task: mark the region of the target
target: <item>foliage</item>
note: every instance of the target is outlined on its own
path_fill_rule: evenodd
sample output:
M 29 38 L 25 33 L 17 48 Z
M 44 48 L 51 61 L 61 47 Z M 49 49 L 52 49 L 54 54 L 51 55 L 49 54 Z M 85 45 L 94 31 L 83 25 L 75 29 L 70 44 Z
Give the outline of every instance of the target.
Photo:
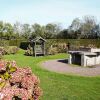
M 53 47 L 55 48 L 49 48 L 48 54 L 53 55 L 58 53 L 57 48 L 58 47 Z
M 21 39 L 18 39 L 14 40 L 0 40 L 0 46 L 4 47 L 7 46 L 15 46 L 20 47 L 20 46 L 23 41 L 28 41 L 26 40 Z
M 47 54 L 51 54 L 51 55 L 59 53 L 66 53 L 67 51 L 67 43 L 51 43 L 53 44 L 48 44 L 49 46 L 48 47 L 48 51 L 46 51 Z
M 26 51 L 25 50 L 25 55 L 30 56 L 34 55 L 33 54 L 33 49 L 29 44 Z
M 9 41 L 5 40 L 0 40 L 0 46 L 4 47 L 5 46 L 9 46 Z
M 39 82 L 39 78 L 33 74 L 32 73 L 31 69 L 29 68 L 18 68 L 15 61 L 10 62 L 6 61 L 0 61 L 0 92 L 1 96 L 0 94 L 0 99 L 5 100 L 17 100 L 17 98 L 20 98 L 20 100 L 39 100 L 39 98 L 42 92 L 39 86 L 38 87 Z
M 0 52 L 0 61 L 3 57 L 3 55 L 1 51 Z
M 57 46 L 57 51 L 61 53 L 62 52 L 66 52 L 66 47 L 65 48 L 63 47 L 66 43 L 66 45 L 69 43 L 70 43 L 72 48 L 78 48 L 79 46 L 83 46 L 87 47 L 91 45 L 95 45 L 92 47 L 98 47 L 99 49 L 100 45 L 100 40 L 98 39 L 47 39 L 46 42 L 46 46 L 45 47 L 47 55 L 52 44 L 53 48 L 56 44 Z M 8 42 L 4 40 L 3 39 L 2 43 L 1 47 L 2 46 L 8 47 L 8 44 L 12 46 L 13 45 L 18 46 L 18 44 L 20 48 L 26 50 L 27 50 L 27 48 L 29 44 L 30 43 L 26 41 L 26 42 L 22 40 L 9 40 Z
M 7 40 L 11 40 L 9 39 L 13 38 L 13 26 L 9 23 L 4 23 L 4 33 Z
M 72 24 L 70 25 L 66 34 L 67 35 L 69 36 L 70 34 L 70 38 L 72 38 L 76 39 L 74 38 L 79 39 L 93 39 L 100 38 L 100 25 L 96 22 L 96 18 L 93 16 L 84 16 L 82 20 L 78 19 L 80 18 L 75 18 L 72 22 Z
M 11 54 L 16 54 L 19 49 L 17 48 L 19 47 L 13 46 L 7 46 L 3 47 L 0 47 L 0 51 L 2 55 Z
M 0 47 L 0 52 L 3 56 L 5 53 L 4 47 Z
M 19 48 L 15 46 L 9 46 L 8 53 L 11 54 L 16 54 L 18 52 Z
M 97 47 L 99 48 L 100 47 L 99 42 L 100 44 L 100 40 L 92 39 L 48 39 L 46 43 L 46 53 L 49 54 L 51 54 L 48 52 L 53 51 L 55 51 L 57 54 L 57 52 L 60 53 L 66 53 L 67 51 L 67 44 L 70 43 L 70 47 L 72 50 L 79 49 L 80 46 L 89 47 L 94 47 L 92 48 Z M 56 47 L 56 49 L 54 50 L 52 49 L 54 48 Z
M 22 36 L 26 39 L 28 39 L 30 35 L 31 29 L 30 30 L 30 25 L 28 24 L 23 24 L 22 27 Z
M 13 25 L 10 23 L 5 23 L 1 21 L 0 22 L 0 39 L 3 40 L 3 39 L 8 40 L 24 39 L 28 39 L 30 36 L 34 36 L 32 37 L 37 36 L 42 36 L 44 38 L 55 38 L 55 37 L 60 31 L 61 30 L 59 25 L 54 23 L 50 23 L 44 26 L 40 26 L 42 25 L 36 23 L 32 25 L 30 25 L 26 23 L 27 24 L 22 24 L 18 22 L 17 22 Z
M 2 21 L 0 21 L 0 39 L 3 40 L 3 39 L 8 40 L 24 39 L 28 39 L 30 37 L 40 36 L 46 39 L 59 39 L 57 38 L 62 39 L 99 39 L 100 37 L 100 24 L 98 23 L 97 22 L 95 17 L 93 16 L 85 16 L 81 19 L 77 18 L 73 19 L 72 23 L 71 24 L 68 28 L 62 29 L 61 25 L 56 23 L 49 23 L 46 25 L 41 25 L 36 23 L 31 25 L 30 25 L 26 23 L 24 24 L 20 24 L 22 23 L 17 22 L 13 25 L 9 23 L 5 23 Z

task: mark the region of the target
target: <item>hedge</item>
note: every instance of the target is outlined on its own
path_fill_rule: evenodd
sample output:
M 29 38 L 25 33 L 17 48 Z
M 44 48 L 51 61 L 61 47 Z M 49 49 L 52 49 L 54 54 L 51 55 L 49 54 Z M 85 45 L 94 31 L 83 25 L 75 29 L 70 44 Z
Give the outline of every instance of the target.
M 17 40 L 0 40 L 0 46 L 15 46 L 20 47 L 21 42 L 26 41 L 27 40 L 15 39 Z
M 70 43 L 70 44 L 75 46 L 79 45 L 84 46 L 89 46 L 87 45 L 92 44 L 96 46 L 96 47 L 100 47 L 100 39 L 47 39 L 46 43 L 46 47 L 50 47 L 50 45 L 55 45 L 61 43 L 67 43 L 65 44 Z M 0 46 L 7 46 L 5 45 L 10 46 L 17 46 L 23 49 L 26 49 L 29 43 L 28 44 L 27 40 L 0 40 Z
M 48 39 L 47 42 L 47 44 L 53 44 L 66 43 L 66 44 L 69 43 L 72 45 L 78 46 L 76 45 L 85 46 L 89 46 L 87 45 L 92 44 L 96 46 L 96 47 L 100 47 L 100 39 L 96 40 L 98 39 Z

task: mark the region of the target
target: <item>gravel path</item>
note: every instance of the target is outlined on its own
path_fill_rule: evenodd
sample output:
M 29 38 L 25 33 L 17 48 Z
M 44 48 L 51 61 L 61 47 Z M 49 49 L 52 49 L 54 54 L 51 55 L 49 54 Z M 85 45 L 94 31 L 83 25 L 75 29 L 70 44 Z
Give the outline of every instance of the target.
M 49 60 L 51 61 L 46 61 L 42 63 L 42 67 L 50 71 L 61 73 L 68 74 L 75 74 L 83 76 L 100 76 L 100 65 L 98 65 L 93 68 L 87 68 L 81 67 L 77 66 L 79 67 L 75 66 L 69 65 L 65 62 L 63 62 L 60 60 Z

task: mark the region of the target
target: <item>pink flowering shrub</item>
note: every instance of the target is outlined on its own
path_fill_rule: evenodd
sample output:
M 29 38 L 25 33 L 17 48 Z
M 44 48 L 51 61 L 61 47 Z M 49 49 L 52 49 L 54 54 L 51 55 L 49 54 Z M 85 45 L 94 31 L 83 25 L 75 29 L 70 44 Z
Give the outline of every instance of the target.
M 39 78 L 33 74 L 32 73 L 31 69 L 29 68 L 21 68 L 17 67 L 16 62 L 14 61 L 10 62 L 6 61 L 1 60 L 3 61 L 0 61 L 0 100 L 39 100 L 40 95 L 41 97 L 42 92 L 40 87 L 39 86 L 39 82 L 40 84 Z

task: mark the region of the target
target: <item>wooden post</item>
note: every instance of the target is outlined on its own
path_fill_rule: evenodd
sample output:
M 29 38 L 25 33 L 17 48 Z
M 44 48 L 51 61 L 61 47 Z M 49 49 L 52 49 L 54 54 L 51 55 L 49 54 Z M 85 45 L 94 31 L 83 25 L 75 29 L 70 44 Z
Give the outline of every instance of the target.
M 43 47 L 44 53 L 45 56 L 45 42 L 43 42 L 43 46 L 44 45 Z
M 35 56 L 36 58 L 36 41 L 35 43 L 34 50 Z

